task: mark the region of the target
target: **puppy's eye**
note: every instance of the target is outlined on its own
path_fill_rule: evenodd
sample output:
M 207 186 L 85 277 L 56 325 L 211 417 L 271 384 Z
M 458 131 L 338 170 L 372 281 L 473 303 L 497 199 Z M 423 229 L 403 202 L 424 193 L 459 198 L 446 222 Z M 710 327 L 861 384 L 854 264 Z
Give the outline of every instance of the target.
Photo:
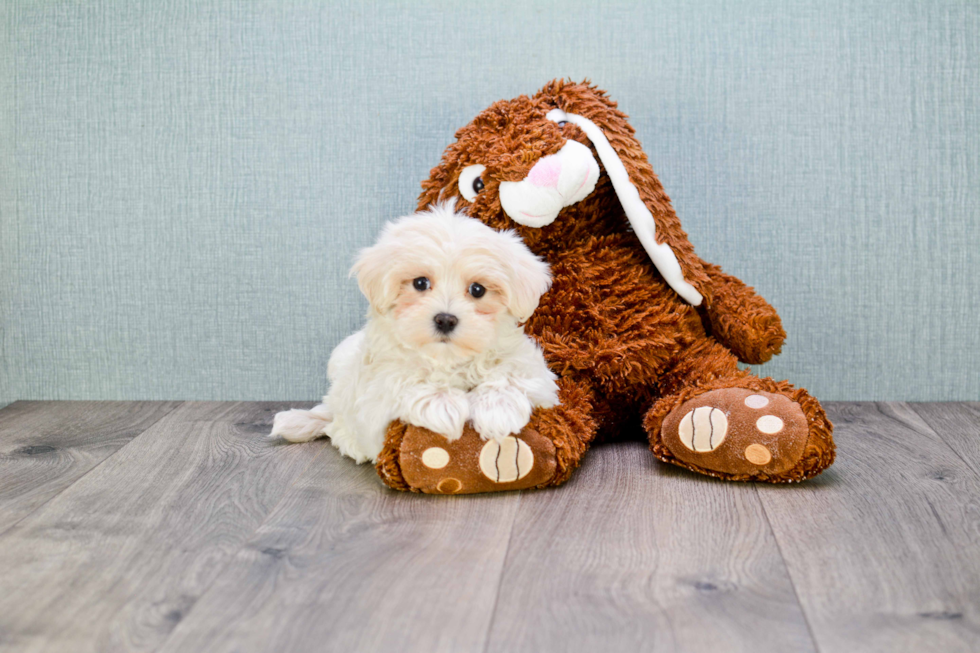
M 478 299 L 485 295 L 486 289 L 481 284 L 477 283 L 472 283 L 469 288 L 469 292 L 472 297 Z
M 471 202 L 476 198 L 477 194 L 483 190 L 485 186 L 482 175 L 486 168 L 482 165 L 477 164 L 465 167 L 459 176 L 458 185 L 460 193 L 466 200 Z
M 425 277 L 418 277 L 413 280 L 413 286 L 417 291 L 422 292 L 428 290 L 431 286 L 429 279 Z

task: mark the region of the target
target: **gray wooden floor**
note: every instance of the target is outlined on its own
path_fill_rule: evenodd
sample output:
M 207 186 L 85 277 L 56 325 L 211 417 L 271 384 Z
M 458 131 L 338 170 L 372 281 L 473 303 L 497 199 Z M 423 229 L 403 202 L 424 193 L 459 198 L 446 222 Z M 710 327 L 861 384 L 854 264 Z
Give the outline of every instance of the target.
M 264 438 L 281 403 L 18 402 L 0 410 L 0 651 L 455 651 L 980 651 L 980 404 L 829 404 L 839 449 L 836 466 L 802 486 L 725 484 L 657 463 L 640 442 L 599 446 L 565 487 L 544 491 L 447 498 L 396 493 L 383 487 L 370 466 L 356 466 L 323 441 L 300 445 L 280 445 Z

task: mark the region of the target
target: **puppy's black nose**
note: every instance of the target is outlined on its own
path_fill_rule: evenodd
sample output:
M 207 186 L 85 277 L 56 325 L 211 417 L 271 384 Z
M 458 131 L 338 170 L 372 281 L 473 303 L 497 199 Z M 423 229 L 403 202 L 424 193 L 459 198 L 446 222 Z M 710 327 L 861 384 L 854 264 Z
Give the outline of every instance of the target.
M 458 323 L 458 318 L 454 315 L 446 313 L 440 313 L 434 316 L 434 322 L 438 331 L 444 334 L 450 334 Z

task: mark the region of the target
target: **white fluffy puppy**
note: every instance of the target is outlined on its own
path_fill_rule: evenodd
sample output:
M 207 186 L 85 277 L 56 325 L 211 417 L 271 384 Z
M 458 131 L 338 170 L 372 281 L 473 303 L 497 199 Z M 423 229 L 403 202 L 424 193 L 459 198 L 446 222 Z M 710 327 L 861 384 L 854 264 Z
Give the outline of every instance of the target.
M 452 440 L 459 438 L 468 419 L 483 439 L 498 439 L 520 431 L 527 424 L 533 408 L 557 405 L 557 386 L 538 346 L 524 333 L 521 323 L 531 315 L 551 281 L 548 265 L 532 254 L 514 232 L 498 232 L 474 219 L 453 212 L 449 205 L 436 205 L 433 209 L 387 223 L 376 245 L 361 251 L 351 272 L 370 304 L 367 326 L 343 341 L 332 353 L 328 366 L 329 392 L 313 410 L 293 410 L 277 413 L 271 434 L 299 443 L 326 434 L 340 451 L 358 462 L 375 461 L 381 452 L 388 424 L 396 419 L 437 432 Z

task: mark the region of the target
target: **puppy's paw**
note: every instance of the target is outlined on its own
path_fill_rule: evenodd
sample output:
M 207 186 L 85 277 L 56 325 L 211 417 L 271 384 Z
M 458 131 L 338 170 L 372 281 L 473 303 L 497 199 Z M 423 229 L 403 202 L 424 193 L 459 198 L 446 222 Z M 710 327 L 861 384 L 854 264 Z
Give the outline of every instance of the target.
M 499 440 L 509 435 L 519 433 L 528 422 L 532 411 L 532 406 L 524 391 L 509 385 L 496 385 L 488 387 L 478 387 L 469 393 L 470 413 L 474 428 L 484 440 L 495 439 Z
M 551 408 L 560 404 L 558 396 L 558 387 L 553 376 L 549 372 L 547 376 L 544 375 L 537 377 L 513 379 L 512 382 L 514 386 L 522 391 L 527 396 L 533 407 L 547 408 Z
M 321 405 L 311 410 L 302 410 L 294 409 L 277 413 L 274 420 L 270 438 L 280 437 L 291 442 L 306 442 L 326 434 L 326 428 L 333 417 Z
M 451 441 L 457 439 L 462 435 L 465 424 L 469 417 L 469 404 L 465 393 L 458 389 L 449 389 L 422 396 L 413 403 L 410 410 L 411 414 L 405 419 L 408 423 L 425 428 L 442 435 Z

